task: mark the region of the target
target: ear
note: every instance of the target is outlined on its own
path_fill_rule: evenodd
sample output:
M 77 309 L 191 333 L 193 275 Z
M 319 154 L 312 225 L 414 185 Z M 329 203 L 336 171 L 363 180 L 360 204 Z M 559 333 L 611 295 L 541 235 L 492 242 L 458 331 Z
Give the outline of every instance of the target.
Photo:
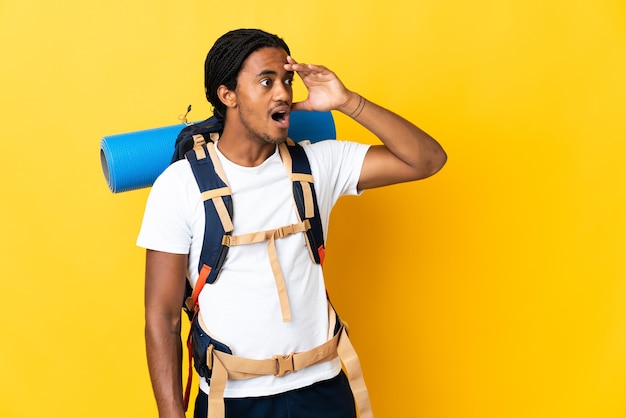
M 236 95 L 235 91 L 229 89 L 224 85 L 220 85 L 217 90 L 218 99 L 228 107 L 235 107 L 237 102 L 236 99 Z

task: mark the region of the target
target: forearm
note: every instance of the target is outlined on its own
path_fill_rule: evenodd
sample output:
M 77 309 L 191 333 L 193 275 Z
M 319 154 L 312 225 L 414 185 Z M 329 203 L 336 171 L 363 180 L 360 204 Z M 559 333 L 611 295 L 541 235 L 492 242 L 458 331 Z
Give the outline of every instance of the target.
M 373 184 L 363 184 L 364 188 L 374 187 L 387 184 L 420 179 L 433 175 L 445 164 L 447 157 L 445 152 L 438 142 L 414 124 L 400 116 L 366 99 L 351 91 L 348 99 L 338 110 L 348 115 L 379 138 L 384 145 L 380 149 L 372 149 L 373 154 L 381 154 L 388 153 L 395 158 L 395 162 L 389 158 L 380 160 L 386 164 L 391 163 L 395 173 L 389 173 L 391 178 L 387 179 L 377 177 Z M 383 184 L 376 184 L 379 180 Z
M 146 321 L 145 334 L 148 365 L 153 389 L 159 412 L 159 418 L 185 418 L 182 391 L 182 347 L 180 334 L 181 330 L 181 302 L 184 294 L 186 265 L 187 256 L 183 254 L 173 254 L 148 250 L 146 256 L 145 317 Z
M 436 173 L 446 163 L 446 153 L 437 141 L 417 126 L 397 114 L 374 103 L 355 93 L 350 93 L 350 99 L 339 110 L 349 116 L 379 138 L 384 145 L 395 157 L 414 170 L 419 178 L 424 178 Z
M 180 315 L 177 322 L 155 315 L 147 315 L 145 332 L 147 359 L 150 376 L 160 418 L 181 418 L 185 416 L 184 411 L 182 389 L 182 349 L 180 333 Z

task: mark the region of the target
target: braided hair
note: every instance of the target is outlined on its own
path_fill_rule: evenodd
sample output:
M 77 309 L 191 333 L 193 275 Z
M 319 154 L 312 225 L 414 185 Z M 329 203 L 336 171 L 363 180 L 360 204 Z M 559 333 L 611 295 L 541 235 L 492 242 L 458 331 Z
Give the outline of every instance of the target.
M 210 50 L 205 61 L 205 89 L 207 100 L 213 105 L 215 117 L 223 123 L 226 112 L 226 106 L 222 103 L 217 94 L 219 86 L 224 85 L 230 90 L 234 90 L 237 85 L 237 78 L 243 64 L 248 56 L 259 49 L 267 47 L 280 48 L 291 54 L 287 45 L 279 36 L 256 29 L 237 29 L 224 34 L 218 39 Z

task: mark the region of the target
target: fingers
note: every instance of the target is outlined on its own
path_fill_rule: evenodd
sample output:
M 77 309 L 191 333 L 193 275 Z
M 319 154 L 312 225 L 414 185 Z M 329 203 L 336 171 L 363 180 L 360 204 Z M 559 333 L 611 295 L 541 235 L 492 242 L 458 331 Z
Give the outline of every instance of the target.
M 287 56 L 287 62 L 285 65 L 285 69 L 289 71 L 296 71 L 299 75 L 303 76 L 308 74 L 319 73 L 324 73 L 329 71 L 323 66 L 319 65 L 299 63 L 294 60 L 291 56 Z
M 298 74 L 308 92 L 307 98 L 301 102 L 292 104 L 292 110 L 312 110 L 325 111 L 333 109 L 345 102 L 345 98 L 347 91 L 345 87 L 333 72 L 321 65 L 298 63 L 293 57 L 288 56 L 284 68 L 288 71 L 292 71 Z

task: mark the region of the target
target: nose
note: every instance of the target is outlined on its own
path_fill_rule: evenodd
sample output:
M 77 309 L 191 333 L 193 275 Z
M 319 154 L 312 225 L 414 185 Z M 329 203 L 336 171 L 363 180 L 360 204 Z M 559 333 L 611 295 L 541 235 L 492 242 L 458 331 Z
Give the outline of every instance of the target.
M 291 85 L 284 83 L 274 83 L 274 99 L 277 101 L 282 101 L 289 102 L 291 101 L 292 91 Z

